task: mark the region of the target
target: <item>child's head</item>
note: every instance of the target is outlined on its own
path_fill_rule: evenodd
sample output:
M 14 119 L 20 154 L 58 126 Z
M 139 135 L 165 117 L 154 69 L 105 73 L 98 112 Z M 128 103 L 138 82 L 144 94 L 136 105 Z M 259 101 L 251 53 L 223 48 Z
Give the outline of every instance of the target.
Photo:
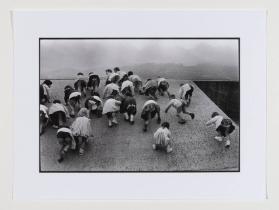
M 124 75 L 122 81 L 127 81 L 128 79 L 128 75 Z
M 169 129 L 170 127 L 170 126 L 169 122 L 163 122 L 161 125 L 162 128 L 166 128 Z
M 51 87 L 52 83 L 51 80 L 45 80 L 43 83 L 47 85 L 49 87 Z
M 170 95 L 169 96 L 170 101 L 171 99 L 175 99 L 175 95 L 174 94 L 172 94 Z
M 125 94 L 125 96 L 130 97 L 132 97 L 132 93 L 129 91 L 128 90 Z
M 106 69 L 105 71 L 107 75 L 112 73 L 112 70 L 110 69 Z
M 181 87 L 185 84 L 181 83 L 180 86 Z
M 114 70 L 115 73 L 120 71 L 119 67 L 115 67 Z
M 129 71 L 128 73 L 128 77 L 129 76 L 133 75 L 133 71 Z
M 217 112 L 213 112 L 211 116 L 211 118 L 215 118 L 214 117 L 219 115 L 219 113 Z
M 84 106 L 83 108 L 81 108 L 77 115 L 79 117 L 85 117 L 83 116 L 88 117 L 88 108 L 87 110 Z

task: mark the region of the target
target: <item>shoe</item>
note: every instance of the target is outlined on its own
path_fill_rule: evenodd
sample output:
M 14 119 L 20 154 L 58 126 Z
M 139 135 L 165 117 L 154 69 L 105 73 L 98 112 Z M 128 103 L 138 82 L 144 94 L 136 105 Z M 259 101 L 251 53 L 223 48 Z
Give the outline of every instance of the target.
M 219 136 L 215 136 L 214 139 L 220 142 L 223 141 L 223 138 Z
M 147 130 L 146 126 L 144 129 L 143 127 L 143 132 L 146 132 Z
M 156 145 L 154 143 L 152 146 L 153 150 L 156 150 Z
M 190 113 L 191 119 L 194 119 L 195 118 L 195 114 L 194 113 Z
M 168 147 L 167 149 L 167 153 L 169 153 L 173 151 L 173 149 Z
M 134 121 L 130 121 L 130 124 L 133 125 L 134 125 Z
M 230 145 L 225 145 L 225 148 L 228 149 L 230 148 Z
M 57 160 L 58 162 L 59 163 L 60 163 L 65 159 L 61 157 Z

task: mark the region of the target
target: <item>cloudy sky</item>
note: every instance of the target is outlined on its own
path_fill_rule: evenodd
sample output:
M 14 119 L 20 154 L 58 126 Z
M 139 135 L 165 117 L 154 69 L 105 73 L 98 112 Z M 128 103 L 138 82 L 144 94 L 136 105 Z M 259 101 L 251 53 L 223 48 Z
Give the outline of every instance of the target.
M 130 40 L 97 40 L 91 39 L 79 40 L 74 39 L 70 40 L 41 40 L 41 72 L 45 73 L 60 70 L 64 70 L 68 68 L 81 70 L 99 68 L 112 68 L 116 66 L 120 66 L 133 65 L 147 63 L 169 63 L 182 64 L 186 66 L 206 63 L 218 65 L 238 66 L 238 41 L 230 39 L 217 40 L 209 39 L 189 39 L 165 40 L 159 39 L 147 40 Z

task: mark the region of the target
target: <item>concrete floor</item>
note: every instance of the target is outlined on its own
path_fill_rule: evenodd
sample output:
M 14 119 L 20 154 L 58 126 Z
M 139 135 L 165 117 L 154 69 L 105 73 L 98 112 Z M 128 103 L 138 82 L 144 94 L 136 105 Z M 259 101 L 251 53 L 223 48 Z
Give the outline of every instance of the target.
M 101 119 L 92 119 L 92 125 L 94 132 L 94 138 L 90 142 L 85 152 L 84 156 L 80 156 L 75 152 L 70 152 L 62 163 L 57 162 L 60 147 L 57 142 L 56 135 L 56 130 L 51 127 L 47 128 L 45 133 L 40 138 L 40 166 L 42 172 L 53 171 L 90 171 L 88 172 L 125 171 L 136 172 L 147 171 L 239 171 L 239 129 L 237 125 L 235 130 L 231 135 L 232 140 L 230 149 L 224 149 L 224 143 L 217 142 L 214 138 L 216 134 L 214 126 L 208 127 L 205 124 L 209 119 L 212 112 L 216 111 L 226 116 L 194 83 L 192 83 L 195 89 L 193 95 L 191 104 L 188 110 L 195 113 L 196 117 L 193 121 L 186 115 L 187 123 L 183 125 L 178 124 L 174 109 L 170 109 L 167 115 L 163 112 L 168 102 L 168 96 L 160 97 L 158 101 L 161 107 L 161 115 L 162 121 L 169 121 L 174 142 L 173 147 L 173 152 L 169 154 L 152 150 L 153 134 L 159 126 L 154 118 L 146 133 L 142 133 L 143 122 L 140 118 L 141 107 L 147 99 L 145 96 L 136 96 L 138 107 L 138 112 L 135 119 L 135 124 L 131 125 L 123 120 L 123 115 L 118 115 L 119 127 L 108 128 L 107 123 L 107 119 L 104 115 Z M 64 86 L 68 84 L 73 85 L 73 80 L 53 80 L 53 97 L 63 101 L 63 92 Z M 170 80 L 170 92 L 177 94 L 179 88 L 179 84 L 184 81 Z M 102 92 L 103 86 L 103 80 L 100 86 L 100 92 Z

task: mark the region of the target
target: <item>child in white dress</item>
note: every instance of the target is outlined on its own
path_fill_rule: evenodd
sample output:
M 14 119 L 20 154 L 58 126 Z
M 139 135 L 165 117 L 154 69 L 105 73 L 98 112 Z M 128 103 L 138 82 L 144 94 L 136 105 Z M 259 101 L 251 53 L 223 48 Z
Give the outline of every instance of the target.
M 103 115 L 107 115 L 108 121 L 108 127 L 113 127 L 111 126 L 116 125 L 118 124 L 116 116 L 116 113 L 120 111 L 120 109 L 121 101 L 116 100 L 113 96 L 110 96 L 109 99 L 106 100 L 104 104 L 103 111 Z
M 85 108 L 81 108 L 77 115 L 77 117 L 74 121 L 71 126 L 71 130 L 75 139 L 76 140 L 80 156 L 81 155 L 85 154 L 84 153 L 86 143 L 88 143 L 88 139 L 93 136 L 93 134 L 91 126 L 91 119 L 90 121 L 88 114 L 89 116 L 88 110 Z

